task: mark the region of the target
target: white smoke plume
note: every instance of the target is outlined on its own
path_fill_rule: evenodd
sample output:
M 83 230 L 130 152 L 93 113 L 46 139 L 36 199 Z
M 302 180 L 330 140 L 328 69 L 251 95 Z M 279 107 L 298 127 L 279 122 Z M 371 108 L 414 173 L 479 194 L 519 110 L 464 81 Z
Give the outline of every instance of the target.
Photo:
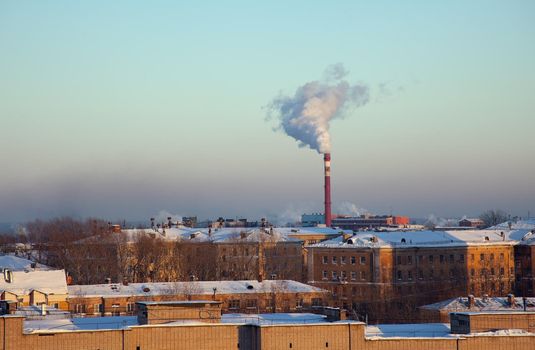
M 345 215 L 358 216 L 368 214 L 372 214 L 370 211 L 364 208 L 358 207 L 356 204 L 346 201 L 335 204 L 334 209 L 335 209 L 335 213 L 341 215 Z
M 269 109 L 268 115 L 276 114 L 280 123 L 277 127 L 298 141 L 300 147 L 309 147 L 321 153 L 330 153 L 331 144 L 329 131 L 331 119 L 339 118 L 349 110 L 366 104 L 369 100 L 369 90 L 368 86 L 361 84 L 350 85 L 344 78 L 348 73 L 342 64 L 338 63 L 327 68 L 322 81 L 311 81 L 297 88 L 294 96 L 286 96 L 281 94 L 268 105 Z

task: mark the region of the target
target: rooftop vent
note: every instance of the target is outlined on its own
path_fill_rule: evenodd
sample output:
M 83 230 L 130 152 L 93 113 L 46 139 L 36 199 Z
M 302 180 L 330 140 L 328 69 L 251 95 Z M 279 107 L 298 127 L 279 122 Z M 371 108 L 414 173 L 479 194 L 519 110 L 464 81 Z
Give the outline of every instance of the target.
M 253 286 L 249 284 L 248 286 L 247 284 L 246 288 L 249 290 L 253 290 L 255 288 Z
M 142 291 L 146 293 L 150 292 L 150 288 L 146 286 L 143 286 L 142 290 L 144 290 Z

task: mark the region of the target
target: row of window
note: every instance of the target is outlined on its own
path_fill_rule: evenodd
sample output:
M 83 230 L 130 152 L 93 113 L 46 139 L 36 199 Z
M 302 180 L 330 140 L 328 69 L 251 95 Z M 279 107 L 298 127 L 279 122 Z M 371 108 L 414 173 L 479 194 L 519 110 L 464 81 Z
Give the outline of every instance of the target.
M 325 270 L 322 273 L 322 279 L 327 280 L 329 279 L 329 277 L 333 280 L 347 280 L 348 276 L 347 272 L 345 271 L 331 271 L 330 275 L 329 272 Z M 349 276 L 351 280 L 356 280 L 360 277 L 360 280 L 366 280 L 367 276 L 367 275 L 366 271 L 360 271 L 359 273 L 355 271 L 351 271 Z
M 438 262 L 443 263 L 449 262 L 450 263 L 465 263 L 465 254 L 453 254 L 445 255 L 441 254 L 437 256 Z M 414 259 L 412 255 L 405 255 L 407 256 L 398 255 L 396 258 L 396 263 L 399 265 L 405 264 L 409 265 L 413 264 L 413 259 Z M 493 261 L 495 260 L 495 254 L 493 253 L 488 254 L 482 253 L 479 256 L 479 260 L 482 261 L 488 260 Z M 435 255 L 432 254 L 427 256 L 427 262 L 431 264 L 435 263 Z M 426 257 L 425 255 L 417 255 L 416 258 L 418 263 L 422 263 L 425 261 Z M 499 260 L 502 261 L 505 259 L 504 253 L 499 253 Z M 472 262 L 475 261 L 475 254 L 470 254 L 470 259 Z
M 338 261 L 340 261 L 340 264 L 347 264 L 349 260 L 349 264 L 355 265 L 357 261 L 357 257 L 355 256 L 350 256 L 349 259 L 345 256 L 341 256 L 339 260 L 337 256 L 332 256 L 331 259 L 332 264 L 338 264 Z M 367 260 L 365 256 L 360 256 L 359 259 L 358 259 L 361 265 L 365 265 Z M 323 264 L 328 264 L 329 262 L 329 257 L 327 256 L 322 256 L 322 260 Z
M 413 271 L 409 271 L 411 270 L 405 272 L 401 270 L 397 270 L 396 276 L 398 280 L 405 280 L 403 279 L 412 280 L 413 278 Z M 479 270 L 479 276 L 495 275 L 495 268 L 486 269 L 484 268 Z M 464 270 L 458 271 L 453 269 L 449 269 L 449 277 L 452 278 L 456 275 L 460 275 L 464 276 Z M 418 270 L 417 275 L 417 279 L 424 279 L 424 270 Z M 434 270 L 430 269 L 428 275 L 429 280 L 434 278 Z M 505 274 L 505 268 L 501 267 L 499 270 L 499 275 L 502 276 Z M 476 270 L 472 268 L 470 271 L 471 278 L 476 276 Z M 440 270 L 440 276 L 444 276 L 444 270 Z M 511 273 L 514 273 L 513 268 L 511 268 Z

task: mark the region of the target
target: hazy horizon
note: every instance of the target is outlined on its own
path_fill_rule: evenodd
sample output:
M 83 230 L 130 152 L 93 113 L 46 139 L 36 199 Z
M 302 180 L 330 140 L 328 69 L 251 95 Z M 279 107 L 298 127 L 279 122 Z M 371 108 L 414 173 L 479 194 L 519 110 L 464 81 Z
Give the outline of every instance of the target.
M 323 158 L 314 150 L 299 147 L 294 139 L 275 129 L 277 122 L 266 119 L 268 104 L 279 96 L 291 96 L 305 83 L 321 79 L 325 68 L 341 62 L 349 73 L 344 80 L 369 87 L 369 102 L 331 122 L 333 211 L 353 205 L 377 214 L 396 214 L 422 218 L 432 214 L 442 217 L 477 216 L 486 209 L 500 209 L 522 217 L 535 212 L 534 111 L 535 3 L 531 1 L 485 1 L 434 3 L 419 1 L 409 3 L 344 1 L 336 3 L 286 2 L 253 3 L 238 1 L 219 3 L 204 1 L 189 5 L 169 1 L 139 2 L 4 1 L 0 6 L 0 124 L 0 222 L 18 222 L 64 215 L 141 220 L 164 210 L 177 215 L 267 217 L 293 217 L 300 212 L 323 211 Z

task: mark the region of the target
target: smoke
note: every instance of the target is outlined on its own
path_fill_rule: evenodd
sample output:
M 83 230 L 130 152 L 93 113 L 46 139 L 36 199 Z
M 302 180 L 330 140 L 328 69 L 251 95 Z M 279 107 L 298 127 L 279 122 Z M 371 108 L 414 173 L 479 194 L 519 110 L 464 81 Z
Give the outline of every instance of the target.
M 368 86 L 361 84 L 352 85 L 343 79 L 349 73 L 340 62 L 327 68 L 321 81 L 311 81 L 297 88 L 294 96 L 278 95 L 268 106 L 268 116 L 276 115 L 279 122 L 278 129 L 297 140 L 300 147 L 309 147 L 321 153 L 330 153 L 331 144 L 329 130 L 331 120 L 340 117 L 349 110 L 366 104 L 369 99 L 369 90 Z
M 345 215 L 358 216 L 368 214 L 372 214 L 370 211 L 364 208 L 361 208 L 356 205 L 355 204 L 350 202 L 345 201 L 335 204 L 335 212 L 336 214 Z
M 430 228 L 437 227 L 451 227 L 458 226 L 458 219 L 446 218 L 437 217 L 436 215 L 432 214 L 430 214 L 427 218 L 425 223 L 424 224 L 425 226 Z

